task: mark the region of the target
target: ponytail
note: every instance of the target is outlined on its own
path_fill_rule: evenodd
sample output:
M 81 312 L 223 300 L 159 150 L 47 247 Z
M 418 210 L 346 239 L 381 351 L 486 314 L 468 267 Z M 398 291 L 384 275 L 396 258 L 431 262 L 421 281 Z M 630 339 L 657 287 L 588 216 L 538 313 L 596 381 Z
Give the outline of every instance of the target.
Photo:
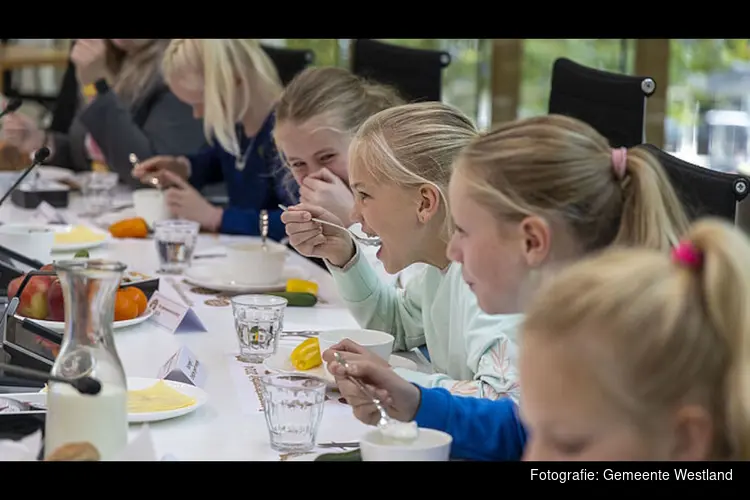
M 725 437 L 731 458 L 737 460 L 750 460 L 750 266 L 750 242 L 745 235 L 722 221 L 706 221 L 697 223 L 687 238 L 701 254 L 703 262 L 700 274 L 700 287 L 708 322 L 724 344 L 729 357 L 725 370 L 724 387 L 716 389 L 724 403 Z
M 655 157 L 641 148 L 628 149 L 624 175 L 621 181 L 623 192 L 622 213 L 619 229 L 614 243 L 629 246 L 641 246 L 666 250 L 675 245 L 688 228 L 688 221 L 682 205 L 661 165 Z

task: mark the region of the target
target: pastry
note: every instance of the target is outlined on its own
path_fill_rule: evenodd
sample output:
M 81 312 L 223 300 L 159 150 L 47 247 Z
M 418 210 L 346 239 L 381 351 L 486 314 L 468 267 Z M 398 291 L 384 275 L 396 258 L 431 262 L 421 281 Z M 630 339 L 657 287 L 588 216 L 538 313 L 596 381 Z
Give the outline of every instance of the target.
M 100 461 L 100 455 L 97 449 L 91 444 L 87 442 L 80 442 L 78 443 L 70 443 L 57 448 L 55 451 L 45 458 L 45 461 Z

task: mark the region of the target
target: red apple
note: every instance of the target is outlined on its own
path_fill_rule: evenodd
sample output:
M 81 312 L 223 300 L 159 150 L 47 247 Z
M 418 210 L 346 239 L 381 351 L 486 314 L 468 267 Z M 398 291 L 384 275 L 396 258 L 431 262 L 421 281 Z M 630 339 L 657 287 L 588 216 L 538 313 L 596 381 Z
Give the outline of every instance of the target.
M 18 309 L 18 313 L 29 318 L 44 320 L 48 315 L 47 292 L 49 285 L 49 281 L 43 277 L 33 276 L 27 283 L 20 297 Z M 9 285 L 9 297 L 15 296 L 24 277 L 20 277 L 13 281 L 19 280 L 15 286 Z
M 16 278 L 10 281 L 7 289 L 8 295 L 8 299 L 15 297 L 25 276 L 26 275 L 21 276 Z
M 47 292 L 47 296 L 48 314 L 47 319 L 51 321 L 64 321 L 65 317 L 63 295 L 61 284 L 59 279 L 55 279 L 50 286 Z
M 39 269 L 41 270 L 39 271 L 50 271 L 55 272 L 56 270 L 54 264 L 48 264 Z M 47 281 L 48 285 L 51 285 L 53 281 L 57 279 L 57 276 L 42 276 L 38 277 L 41 278 Z

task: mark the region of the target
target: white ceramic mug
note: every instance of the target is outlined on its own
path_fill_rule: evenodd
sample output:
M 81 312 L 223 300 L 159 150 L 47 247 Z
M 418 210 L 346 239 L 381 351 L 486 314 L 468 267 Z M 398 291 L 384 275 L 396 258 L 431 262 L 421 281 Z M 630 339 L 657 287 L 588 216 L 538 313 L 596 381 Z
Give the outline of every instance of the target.
M 155 222 L 163 220 L 167 220 L 171 218 L 171 214 L 167 206 L 164 194 L 161 190 L 155 189 L 147 188 L 137 190 L 133 192 L 133 202 L 135 211 L 137 216 L 145 220 L 149 227 L 153 227 Z
M 261 242 L 237 243 L 228 245 L 226 252 L 227 253 L 226 266 L 227 277 L 236 282 L 247 285 L 275 285 L 283 281 L 283 274 L 287 253 L 287 248 L 272 241 L 268 241 L 264 250 Z
M 4 224 L 0 226 L 0 245 L 29 258 L 34 259 L 45 264 L 51 263 L 52 259 L 52 250 L 54 245 L 55 233 L 54 229 L 44 225 L 22 224 Z

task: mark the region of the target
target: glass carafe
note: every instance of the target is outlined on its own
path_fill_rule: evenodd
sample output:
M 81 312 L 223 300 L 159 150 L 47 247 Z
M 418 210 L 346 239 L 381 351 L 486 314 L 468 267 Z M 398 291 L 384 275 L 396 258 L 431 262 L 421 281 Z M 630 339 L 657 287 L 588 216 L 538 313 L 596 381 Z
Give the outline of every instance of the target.
M 45 454 L 50 454 L 67 443 L 87 442 L 97 448 L 101 460 L 112 460 L 127 445 L 128 429 L 127 386 L 125 373 L 114 344 L 112 329 L 115 297 L 125 266 L 117 262 L 81 259 L 56 262 L 56 269 L 62 289 L 65 315 L 65 329 L 60 351 L 51 370 L 53 375 L 71 379 L 88 376 L 101 382 L 101 391 L 96 395 L 84 395 L 68 384 L 50 381 L 48 387 L 45 435 Z

